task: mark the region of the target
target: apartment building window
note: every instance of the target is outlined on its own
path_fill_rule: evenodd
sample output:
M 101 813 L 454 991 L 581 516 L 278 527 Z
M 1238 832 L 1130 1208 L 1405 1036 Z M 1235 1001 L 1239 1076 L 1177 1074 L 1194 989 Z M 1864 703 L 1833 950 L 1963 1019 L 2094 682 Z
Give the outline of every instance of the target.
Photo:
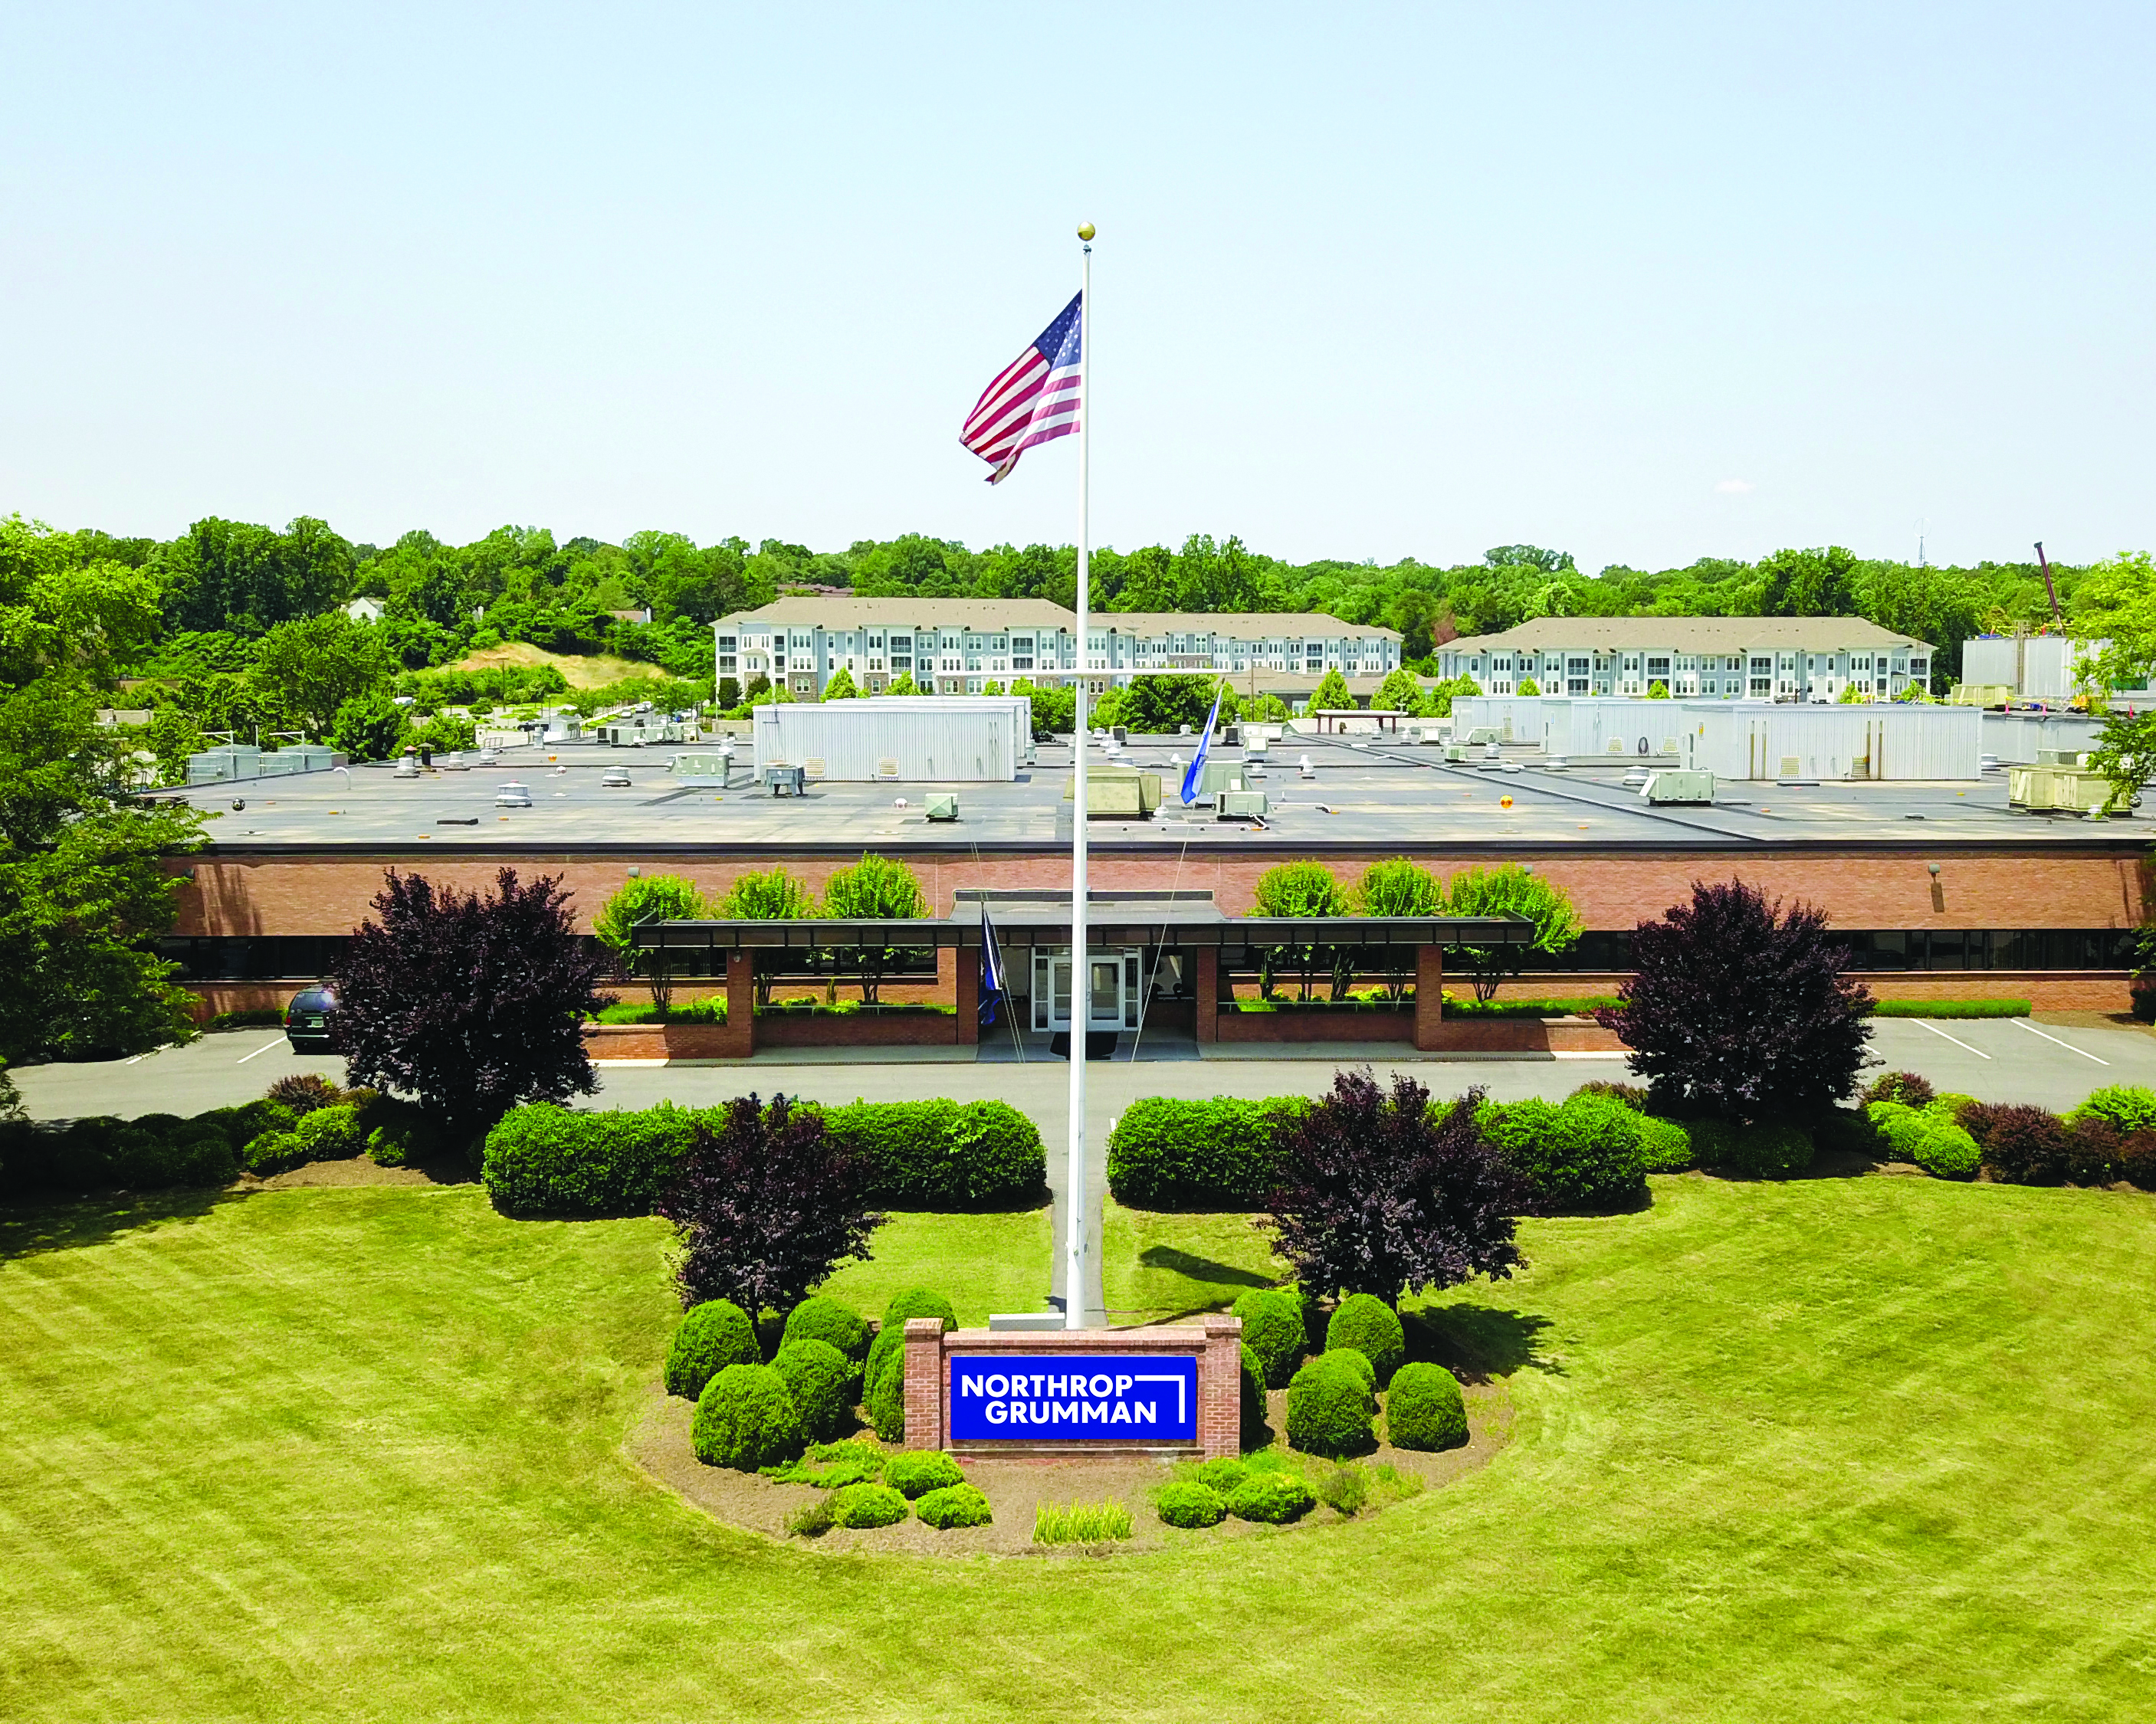
M 1649 656 L 1645 661 L 1645 674 L 1650 680 L 1666 680 L 1671 675 L 1671 659 L 1666 656 Z
M 1750 659 L 1749 680 L 1749 693 L 1754 698 L 1769 698 L 1773 691 L 1773 661 L 1771 658 L 1755 656 Z
M 1569 695 L 1585 695 L 1589 693 L 1590 659 L 1584 655 L 1568 658 L 1565 664 L 1566 690 Z
M 1034 668 L 1035 639 L 1030 637 L 1014 636 L 1010 638 L 1010 667 L 1014 671 L 1029 671 Z
M 719 675 L 734 675 L 737 669 L 737 635 L 721 635 L 716 638 L 716 669 Z

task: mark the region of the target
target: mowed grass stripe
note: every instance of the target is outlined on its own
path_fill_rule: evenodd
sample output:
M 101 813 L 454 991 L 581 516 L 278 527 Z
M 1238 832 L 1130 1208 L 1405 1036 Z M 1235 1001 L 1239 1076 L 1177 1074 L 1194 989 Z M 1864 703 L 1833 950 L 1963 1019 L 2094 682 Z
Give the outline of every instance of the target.
M 1439 1705 L 1488 1718 L 2129 1716 L 2148 1680 L 2151 1560 L 2132 1504 L 2146 1501 L 2150 1387 L 2128 1366 L 2151 1341 L 2146 1198 L 1881 1180 L 1748 1187 L 1660 1180 L 1650 1213 L 1527 1225 L 1528 1275 L 1432 1301 L 1445 1335 L 1504 1357 L 1516 1439 L 1486 1471 L 1362 1522 L 1110 1561 L 923 1563 L 773 1547 L 721 1529 L 648 1485 L 619 1455 L 675 1311 L 652 1223 L 513 1224 L 468 1192 L 298 1193 L 219 1207 L 200 1221 L 0 1263 L 0 1712 L 27 1717 L 745 1716 L 1425 1716 Z M 978 1261 L 986 1218 L 911 1219 L 878 1284 L 942 1283 L 963 1311 L 1004 1308 L 1009 1265 Z M 1220 1234 L 1193 1217 L 1190 1257 Z M 51 1390 L 35 1427 L 25 1388 Z M 192 1371 L 215 1391 L 189 1405 Z

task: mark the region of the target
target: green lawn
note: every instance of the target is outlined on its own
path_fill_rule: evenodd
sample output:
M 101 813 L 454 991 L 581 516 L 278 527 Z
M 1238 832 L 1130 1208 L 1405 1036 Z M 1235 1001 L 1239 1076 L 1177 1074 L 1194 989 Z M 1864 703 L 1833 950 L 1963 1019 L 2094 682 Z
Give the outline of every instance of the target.
M 1224 1307 L 1250 1287 L 1275 1285 L 1293 1276 L 1291 1268 L 1274 1257 L 1268 1239 L 1252 1227 L 1248 1215 L 1160 1213 L 1127 1208 L 1111 1198 L 1104 1198 L 1102 1257 L 1104 1296 L 1113 1323 L 1166 1321 L 1194 1311 Z
M 1888 1178 L 1732 1186 L 1691 1178 L 1657 1180 L 1650 1213 L 1527 1225 L 1528 1274 L 1430 1303 L 1413 1326 L 1418 1345 L 1508 1376 L 1514 1441 L 1486 1470 L 1375 1517 L 1132 1558 L 947 1562 L 840 1557 L 728 1532 L 654 1487 L 621 1459 L 675 1313 L 657 1224 L 506 1221 L 474 1189 L 315 1189 L 182 1206 L 168 1221 L 78 1209 L 0 1235 L 0 1715 L 11 1720 L 913 1718 L 1783 1720 L 2148 1717 L 2156 1704 L 2156 1561 L 2146 1530 L 2156 1465 L 2150 1198 Z M 1040 1280 L 1045 1224 L 1028 1217 L 895 1223 L 856 1296 L 940 1275 L 969 1317 Z M 1220 1220 L 1123 1217 L 1110 1236 L 1235 1268 Z M 1218 1275 L 1162 1257 L 1112 1269 L 1110 1287 L 1173 1306 Z M 1035 1260 L 1017 1272 L 982 1260 L 1018 1243 Z

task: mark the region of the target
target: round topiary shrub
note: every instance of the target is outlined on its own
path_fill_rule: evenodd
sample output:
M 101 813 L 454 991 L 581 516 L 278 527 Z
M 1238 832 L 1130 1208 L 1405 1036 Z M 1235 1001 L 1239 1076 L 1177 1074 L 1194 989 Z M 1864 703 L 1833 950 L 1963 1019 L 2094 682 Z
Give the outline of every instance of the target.
M 1373 1393 L 1377 1387 L 1376 1368 L 1366 1355 L 1358 1349 L 1344 1347 L 1337 1349 L 1329 1349 L 1324 1357 L 1332 1359 L 1335 1364 L 1353 1371 L 1361 1381 L 1365 1389 Z
M 1224 1496 L 1244 1481 L 1251 1470 L 1241 1460 L 1221 1456 L 1199 1464 L 1190 1475 L 1198 1482 Z
M 1686 1171 L 1695 1165 L 1695 1152 L 1691 1132 L 1681 1122 L 1644 1115 L 1640 1122 L 1640 1155 L 1644 1171 L 1651 1173 L 1673 1173 Z
M 928 1491 L 914 1502 L 914 1513 L 922 1522 L 940 1530 L 991 1524 L 993 1518 L 991 1506 L 983 1493 L 971 1483 L 963 1482 Z
M 1169 1526 L 1182 1528 L 1207 1527 L 1218 1524 L 1228 1513 L 1226 1502 L 1219 1492 L 1194 1479 L 1174 1480 L 1161 1486 L 1155 1495 L 1156 1509 L 1161 1521 Z
M 884 1346 L 881 1334 L 868 1360 L 863 1396 L 862 1409 L 880 1439 L 888 1444 L 902 1441 L 905 1429 L 904 1405 L 905 1353 L 902 1345 Z
M 1429 1451 L 1458 1446 L 1468 1440 L 1468 1425 L 1461 1388 L 1450 1372 L 1434 1363 L 1419 1362 L 1404 1365 L 1394 1378 L 1386 1398 L 1385 1412 L 1388 1436 L 1394 1448 Z
M 692 1449 L 702 1463 L 749 1471 L 782 1463 L 798 1455 L 804 1444 L 800 1417 L 783 1378 L 773 1366 L 738 1362 L 727 1365 L 711 1377 L 699 1396 L 691 1430 Z
M 1249 1448 L 1263 1443 L 1268 1411 L 1264 1364 L 1246 1342 L 1240 1345 L 1240 1422 L 1242 1446 Z
M 902 1331 L 908 1319 L 934 1316 L 941 1319 L 946 1331 L 957 1328 L 954 1310 L 947 1298 L 929 1290 L 917 1287 L 903 1291 L 891 1301 L 882 1316 L 881 1331 Z
M 1264 1473 L 1250 1477 L 1227 1497 L 1227 1513 L 1246 1521 L 1280 1524 L 1293 1521 L 1315 1506 L 1316 1496 L 1301 1479 L 1282 1473 Z
M 1981 1153 L 1972 1135 L 1958 1125 L 1930 1118 L 1928 1127 L 1916 1145 L 1912 1159 L 1938 1178 L 1973 1179 L 1980 1164 Z
M 665 1381 L 668 1393 L 688 1398 L 699 1398 L 707 1383 L 721 1370 L 733 1364 L 761 1364 L 762 1356 L 750 1320 L 739 1306 L 726 1300 L 713 1300 L 690 1308 L 678 1326 L 665 1362 Z
M 905 1519 L 909 1512 L 907 1501 L 896 1490 L 886 1485 L 865 1483 L 846 1486 L 833 1493 L 829 1500 L 831 1516 L 834 1525 L 853 1528 L 871 1528 L 891 1525 Z
M 883 1481 L 910 1501 L 964 1482 L 964 1475 L 956 1460 L 942 1450 L 906 1450 L 891 1457 L 884 1468 Z
M 1281 1289 L 1253 1289 L 1238 1296 L 1232 1312 L 1243 1324 L 1243 1342 L 1260 1361 L 1266 1388 L 1280 1388 L 1286 1383 L 1303 1357 L 1306 1346 L 1301 1296 Z
M 833 1438 L 851 1423 L 853 1367 L 843 1353 L 826 1342 L 811 1337 L 788 1341 L 780 1347 L 772 1362 L 787 1384 L 799 1414 L 803 1433 L 813 1441 Z
M 836 1348 L 858 1368 L 865 1360 L 872 1337 L 868 1322 L 844 1304 L 824 1296 L 813 1296 L 795 1306 L 786 1320 L 783 1338 L 786 1342 L 808 1339 L 821 1340 Z
M 1798 1127 L 1784 1124 L 1758 1123 L 1742 1127 L 1732 1133 L 1724 1162 L 1732 1172 L 1758 1178 L 1780 1178 L 1804 1172 L 1813 1160 L 1814 1145 L 1809 1134 Z
M 1359 1293 L 1349 1296 L 1334 1311 L 1327 1328 L 1326 1350 L 1353 1349 L 1368 1359 L 1373 1367 L 1376 1386 L 1384 1386 L 1405 1359 L 1405 1342 L 1403 1326 L 1394 1310 L 1373 1295 Z
M 1336 1458 L 1365 1453 L 1375 1446 L 1373 1426 L 1374 1399 L 1366 1378 L 1369 1362 L 1351 1349 L 1339 1353 L 1327 1353 L 1307 1362 L 1296 1372 L 1287 1389 L 1286 1420 L 1287 1441 L 1292 1449 Z

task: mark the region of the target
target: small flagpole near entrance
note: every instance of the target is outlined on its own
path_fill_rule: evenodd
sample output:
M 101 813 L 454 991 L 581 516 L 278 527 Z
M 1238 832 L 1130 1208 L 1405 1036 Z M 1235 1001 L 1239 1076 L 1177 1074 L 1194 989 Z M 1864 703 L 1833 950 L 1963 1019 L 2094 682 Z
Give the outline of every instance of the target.
M 1069 1124 L 1069 1153 L 1066 1183 L 1065 1328 L 1080 1329 L 1086 1324 L 1086 1056 L 1091 1014 L 1091 978 L 1087 952 L 1088 873 L 1087 830 L 1090 811 L 1086 769 L 1087 722 L 1089 522 L 1089 457 L 1091 411 L 1090 382 L 1091 360 L 1090 271 L 1094 225 L 1088 222 L 1076 230 L 1081 243 L 1079 372 L 1078 476 L 1079 501 L 1075 593 L 1077 670 L 1074 690 L 1074 747 Z

